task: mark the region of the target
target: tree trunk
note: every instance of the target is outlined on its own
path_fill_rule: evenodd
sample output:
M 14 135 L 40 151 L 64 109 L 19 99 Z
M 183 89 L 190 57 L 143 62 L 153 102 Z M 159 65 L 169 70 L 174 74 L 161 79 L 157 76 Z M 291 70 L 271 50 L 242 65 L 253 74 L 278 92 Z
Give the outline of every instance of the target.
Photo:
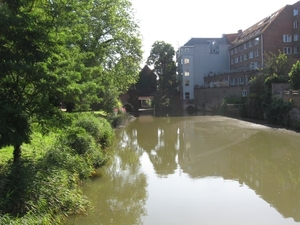
M 14 163 L 18 162 L 21 156 L 21 145 L 16 145 L 14 146 L 13 157 Z

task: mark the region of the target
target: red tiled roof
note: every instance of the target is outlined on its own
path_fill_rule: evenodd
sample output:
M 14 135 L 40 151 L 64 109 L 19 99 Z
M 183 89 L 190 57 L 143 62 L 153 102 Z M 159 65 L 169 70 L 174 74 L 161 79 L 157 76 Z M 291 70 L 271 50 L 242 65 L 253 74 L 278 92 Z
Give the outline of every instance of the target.
M 233 43 L 234 44 L 238 44 L 247 40 L 262 33 L 268 26 L 276 17 L 286 6 L 271 14 L 270 16 L 269 16 L 258 22 L 252 26 L 241 32 L 241 34 L 237 36 L 237 37 Z

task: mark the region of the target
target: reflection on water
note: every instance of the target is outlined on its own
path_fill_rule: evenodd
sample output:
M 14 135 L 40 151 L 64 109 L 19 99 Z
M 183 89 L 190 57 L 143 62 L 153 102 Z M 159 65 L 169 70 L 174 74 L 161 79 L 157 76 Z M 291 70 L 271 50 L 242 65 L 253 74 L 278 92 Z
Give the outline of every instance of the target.
M 216 116 L 175 117 L 157 118 L 146 116 L 138 119 L 125 128 L 117 131 L 118 142 L 115 158 L 109 165 L 102 169 L 103 176 L 85 185 L 82 191 L 91 199 L 95 209 L 93 213 L 87 217 L 78 217 L 70 219 L 67 224 L 119 224 L 129 225 L 142 224 L 146 225 L 169 224 L 187 225 L 202 224 L 300 224 L 300 134 L 280 129 L 275 129 L 242 121 Z

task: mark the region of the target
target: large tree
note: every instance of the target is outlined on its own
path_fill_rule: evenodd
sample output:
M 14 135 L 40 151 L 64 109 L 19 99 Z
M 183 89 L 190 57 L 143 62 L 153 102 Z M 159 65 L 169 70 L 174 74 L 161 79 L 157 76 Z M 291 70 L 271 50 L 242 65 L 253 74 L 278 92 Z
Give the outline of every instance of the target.
M 176 64 L 174 60 L 175 53 L 174 49 L 171 44 L 169 44 L 163 41 L 156 41 L 152 46 L 151 50 L 150 55 L 147 60 L 147 64 L 154 67 L 153 71 L 158 77 L 158 90 L 160 95 L 157 102 L 159 109 L 162 109 L 170 107 L 171 98 L 173 97 L 176 91 L 177 86 L 176 77 Z
M 65 102 L 72 102 L 76 108 L 84 110 L 88 109 L 91 103 L 96 103 L 106 110 L 110 110 L 121 92 L 125 92 L 131 84 L 135 83 L 138 77 L 139 67 L 142 55 L 141 48 L 141 41 L 137 24 L 135 23 L 130 1 L 126 0 L 91 0 L 83 2 L 75 0 L 69 2 L 68 5 L 62 1 L 53 1 L 53 6 L 56 16 L 54 19 L 56 26 L 56 34 L 57 40 L 68 43 L 62 49 L 64 53 L 56 52 L 57 59 L 55 69 L 55 73 L 59 74 L 60 82 L 72 83 L 67 88 L 61 89 L 60 96 L 63 96 Z
M 50 55 L 50 50 L 52 45 L 47 28 L 47 24 L 42 15 L 34 10 L 34 1 L 21 1 L 13 0 L 11 1 L 5 1 L 0 4 L 0 95 L 0 147 L 10 145 L 14 145 L 14 159 L 16 162 L 22 152 L 20 147 L 23 142 L 29 142 L 31 130 L 30 127 L 30 118 L 35 117 L 47 116 L 55 110 L 49 102 L 52 91 L 53 83 L 56 79 L 47 72 L 47 61 Z
M 11 145 L 14 146 L 14 160 L 18 161 L 21 155 L 21 144 L 30 141 L 31 128 L 30 124 L 33 118 L 38 122 L 44 121 L 56 114 L 61 113 L 56 106 L 61 102 L 72 102 L 79 109 L 86 110 L 94 102 L 105 102 L 106 98 L 116 100 L 120 92 L 128 88 L 138 77 L 138 71 L 141 58 L 141 43 L 137 25 L 134 20 L 134 16 L 131 10 L 131 3 L 127 0 L 89 0 L 85 1 L 71 0 L 52 0 L 48 1 L 36 0 L 2 0 L 0 4 L 0 135 L 0 147 Z M 107 108 L 114 106 L 106 104 Z

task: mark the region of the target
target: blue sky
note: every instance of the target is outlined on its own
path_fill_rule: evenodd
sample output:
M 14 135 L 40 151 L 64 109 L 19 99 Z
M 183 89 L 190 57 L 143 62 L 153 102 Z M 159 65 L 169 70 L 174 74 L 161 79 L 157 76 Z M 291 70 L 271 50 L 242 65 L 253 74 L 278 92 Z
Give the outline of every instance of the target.
M 176 51 L 178 47 L 184 45 L 191 37 L 220 37 L 225 33 L 235 33 L 240 29 L 244 30 L 278 10 L 286 5 L 291 5 L 297 2 L 297 0 L 254 0 L 250 1 L 236 0 L 219 0 L 211 1 L 189 0 L 131 0 L 135 13 L 135 17 L 139 24 L 143 40 L 144 60 L 149 56 L 152 44 L 156 41 L 164 41 L 172 45 Z

